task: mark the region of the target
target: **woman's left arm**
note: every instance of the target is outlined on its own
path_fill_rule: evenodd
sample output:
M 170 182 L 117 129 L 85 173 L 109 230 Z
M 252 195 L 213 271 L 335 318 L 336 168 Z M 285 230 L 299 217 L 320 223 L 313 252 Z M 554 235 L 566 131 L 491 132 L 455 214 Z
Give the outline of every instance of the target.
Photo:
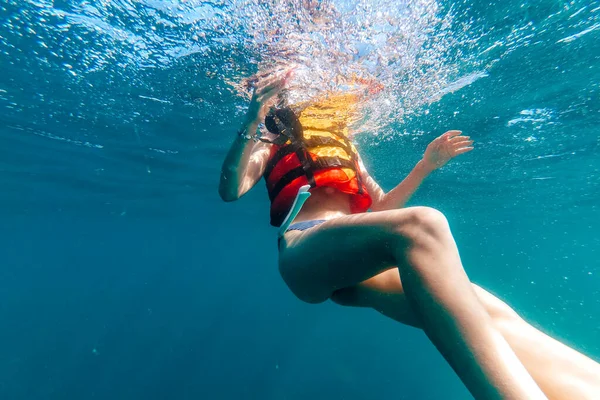
M 451 159 L 459 155 L 467 152 L 473 150 L 472 142 L 468 136 L 462 136 L 462 131 L 452 130 L 445 133 L 432 141 L 428 146 L 423 157 L 403 181 L 390 191 L 386 193 L 369 174 L 361 161 L 360 163 L 363 180 L 373 200 L 372 211 L 380 211 L 401 208 L 405 205 L 427 176 L 435 170 L 442 167 Z

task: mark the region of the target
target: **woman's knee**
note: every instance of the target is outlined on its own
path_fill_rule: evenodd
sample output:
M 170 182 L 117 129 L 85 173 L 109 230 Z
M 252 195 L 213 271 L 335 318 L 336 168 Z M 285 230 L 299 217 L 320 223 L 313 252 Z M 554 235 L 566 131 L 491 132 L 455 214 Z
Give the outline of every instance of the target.
M 448 239 L 450 230 L 448 222 L 443 213 L 433 208 L 427 207 L 413 207 L 409 209 L 405 209 L 406 213 L 394 225 L 394 231 L 404 239 L 412 244 L 416 244 L 426 241 Z

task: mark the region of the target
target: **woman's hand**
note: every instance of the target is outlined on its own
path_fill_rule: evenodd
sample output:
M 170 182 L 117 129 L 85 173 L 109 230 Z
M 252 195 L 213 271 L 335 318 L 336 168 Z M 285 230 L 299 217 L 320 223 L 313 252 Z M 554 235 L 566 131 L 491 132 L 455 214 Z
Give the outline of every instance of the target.
M 268 102 L 283 89 L 288 81 L 292 73 L 292 70 L 288 70 L 282 77 L 280 76 L 274 78 L 264 83 L 257 85 L 254 89 L 247 114 L 247 121 L 258 123 L 263 121 L 266 115 Z
M 451 130 L 433 140 L 428 146 L 423 157 L 423 161 L 427 169 L 432 171 L 442 167 L 451 159 L 459 155 L 473 150 L 472 143 L 474 142 L 467 136 L 462 136 L 462 132 L 457 130 Z

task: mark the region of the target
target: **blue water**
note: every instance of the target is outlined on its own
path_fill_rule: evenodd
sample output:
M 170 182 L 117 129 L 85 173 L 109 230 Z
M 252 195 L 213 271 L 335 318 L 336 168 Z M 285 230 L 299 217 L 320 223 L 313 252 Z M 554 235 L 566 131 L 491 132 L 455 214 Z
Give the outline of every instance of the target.
M 193 30 L 177 13 L 187 13 L 184 2 L 8 1 L 0 3 L 0 250 L 0 399 L 347 399 L 391 398 L 410 399 L 468 399 L 467 391 L 420 331 L 387 320 L 371 310 L 342 308 L 333 304 L 307 305 L 295 299 L 282 282 L 276 270 L 275 230 L 268 225 L 268 200 L 262 183 L 237 203 L 222 204 L 217 194 L 220 165 L 242 117 L 245 104 L 229 87 L 227 79 L 251 74 L 256 64 L 242 48 L 208 37 L 210 52 L 185 54 Z M 476 40 L 465 48 L 472 52 L 452 55 L 457 85 L 446 85 L 439 99 L 417 107 L 409 117 L 385 125 L 385 135 L 361 134 L 356 142 L 371 173 L 386 190 L 397 184 L 420 158 L 428 142 L 448 129 L 461 129 L 475 140 L 476 149 L 431 176 L 409 203 L 436 207 L 447 214 L 469 277 L 509 303 L 533 325 L 600 360 L 600 134 L 600 1 L 542 1 L 531 3 L 494 1 L 476 5 L 440 3 L 456 15 L 450 31 L 460 33 L 467 23 Z M 458 79 L 478 73 L 469 85 Z M 214 10 L 226 9 L 226 3 L 214 3 Z

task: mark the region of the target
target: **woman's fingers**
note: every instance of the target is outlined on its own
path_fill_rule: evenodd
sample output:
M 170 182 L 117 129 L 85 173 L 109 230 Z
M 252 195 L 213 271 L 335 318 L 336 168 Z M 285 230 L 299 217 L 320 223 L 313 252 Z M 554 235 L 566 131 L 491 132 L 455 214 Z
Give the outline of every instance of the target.
M 466 139 L 464 140 L 455 141 L 451 143 L 450 142 L 451 147 L 455 149 L 463 147 L 471 146 L 473 143 L 473 141 L 471 140 Z
M 263 94 L 276 88 L 282 86 L 285 82 L 285 78 L 277 77 L 266 82 L 261 86 L 260 91 Z
M 458 155 L 471 151 L 475 148 L 472 147 L 461 147 L 463 148 L 454 149 L 453 153 L 455 156 Z
M 283 90 L 284 87 L 286 82 L 277 82 L 262 90 L 260 93 L 257 97 L 257 99 L 261 104 L 265 104 L 270 99 L 276 95 Z
M 451 130 L 446 132 L 439 137 L 443 138 L 451 139 L 457 136 L 462 134 L 462 131 L 458 130 Z
M 291 76 L 294 70 L 287 70 L 283 76 L 279 75 L 263 83 L 257 91 L 258 96 L 267 97 L 271 97 L 283 88 Z
M 284 88 L 285 84 L 286 83 L 282 83 L 277 85 L 273 85 L 270 89 L 264 92 L 260 98 L 261 102 L 265 102 L 277 94 Z
M 277 81 L 263 87 L 257 91 L 257 96 L 259 100 L 263 101 L 270 97 L 274 94 L 281 90 L 283 88 L 283 84 L 281 81 Z
M 465 140 L 469 140 L 470 138 L 470 136 L 466 136 L 459 135 L 455 136 L 454 136 L 449 139 L 450 142 L 453 142 Z
M 249 118 L 260 120 L 264 118 L 266 113 L 266 108 L 271 98 L 277 94 L 284 88 L 293 72 L 293 69 L 288 69 L 285 73 L 276 75 L 267 80 L 261 79 L 261 81 L 254 85 L 248 111 Z

